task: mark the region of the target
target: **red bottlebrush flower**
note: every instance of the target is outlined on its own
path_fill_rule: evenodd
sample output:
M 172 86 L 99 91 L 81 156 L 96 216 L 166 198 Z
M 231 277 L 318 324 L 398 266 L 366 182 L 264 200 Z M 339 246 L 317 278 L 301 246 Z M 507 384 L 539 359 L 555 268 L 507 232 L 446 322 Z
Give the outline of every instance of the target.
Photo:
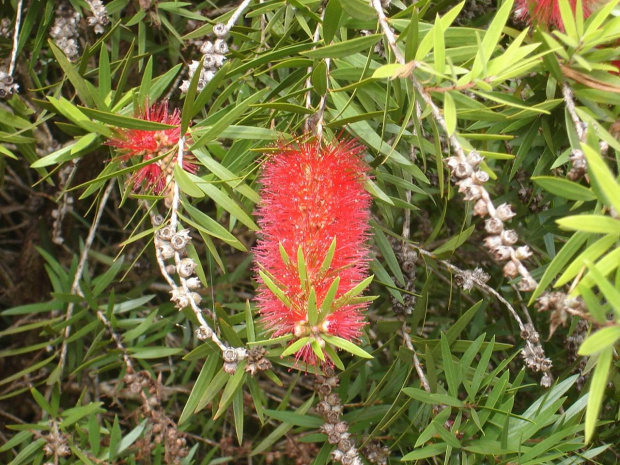
M 564 26 L 561 16 L 559 4 L 560 0 L 516 0 L 515 5 L 515 18 L 518 20 L 523 20 L 540 26 L 546 28 L 554 27 L 564 32 Z M 583 16 L 585 20 L 596 8 L 597 5 L 600 4 L 601 0 L 582 0 Z M 573 13 L 576 11 L 576 0 L 569 0 Z
M 142 157 L 141 163 L 152 160 L 164 155 L 162 158 L 140 168 L 132 176 L 131 181 L 134 185 L 134 190 L 138 189 L 143 183 L 156 194 L 161 194 L 165 189 L 172 175 L 172 171 L 177 161 L 178 153 L 178 144 L 180 137 L 181 114 L 177 108 L 170 114 L 167 101 L 148 107 L 138 115 L 139 119 L 177 126 L 169 129 L 153 130 L 123 129 L 118 131 L 118 137 L 110 139 L 106 144 L 117 148 L 121 154 L 121 160 L 126 161 L 133 157 Z M 195 159 L 188 153 L 183 156 L 183 168 L 192 173 L 197 172 L 198 166 L 194 163 Z
M 367 244 L 371 198 L 363 186 L 368 168 L 359 156 L 364 149 L 353 140 L 325 145 L 313 142 L 296 145 L 285 145 L 265 163 L 262 174 L 262 201 L 257 213 L 261 230 L 261 236 L 254 251 L 258 268 L 266 272 L 283 292 L 291 305 L 286 305 L 272 292 L 261 278 L 257 300 L 264 324 L 276 336 L 291 334 L 297 339 L 309 337 L 324 346 L 321 335 L 336 336 L 350 341 L 358 337 L 365 323 L 363 313 L 369 302 L 354 301 L 344 305 L 334 305 L 329 311 L 321 311 L 321 306 L 334 280 L 338 278 L 339 284 L 333 302 L 367 278 L 369 248 Z M 309 342 L 296 353 L 297 359 L 309 365 L 316 365 L 318 360 Z M 308 309 L 313 289 L 319 314 L 315 324 L 310 325 Z M 298 263 L 298 248 L 303 252 L 307 277 L 302 287 Z M 323 265 L 334 240 L 336 245 L 330 265 L 326 270 Z

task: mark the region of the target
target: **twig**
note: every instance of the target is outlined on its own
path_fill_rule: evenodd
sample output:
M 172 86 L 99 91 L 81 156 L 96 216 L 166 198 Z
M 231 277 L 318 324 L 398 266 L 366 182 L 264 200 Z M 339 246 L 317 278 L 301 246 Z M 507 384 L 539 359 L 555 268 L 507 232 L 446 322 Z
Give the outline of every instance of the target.
M 528 313 L 526 313 L 529 322 L 524 324 L 522 320 L 512 305 L 500 294 L 494 289 L 473 275 L 468 276 L 477 288 L 484 292 L 493 296 L 505 306 L 519 326 L 521 332 L 520 334 L 526 345 L 522 352 L 522 356 L 526 365 L 536 371 L 543 372 L 543 376 L 540 382 L 543 387 L 550 387 L 553 380 L 550 370 L 552 366 L 551 360 L 545 356 L 544 350 L 540 342 L 539 334 L 536 330 Z M 466 273 L 456 266 L 445 260 L 438 259 L 433 253 L 420 248 L 416 247 L 419 253 L 436 261 L 441 265 L 457 274 L 462 275 Z
M 576 132 L 580 142 L 584 142 L 587 135 L 587 124 L 584 122 L 582 122 L 577 114 L 576 109 L 573 93 L 568 83 L 564 82 L 562 85 L 562 93 L 565 104 L 568 112 L 575 127 Z
M 317 112 L 306 120 L 305 128 L 307 133 L 313 132 L 319 139 L 321 138 L 324 124 L 324 113 L 326 105 L 326 98 L 327 90 L 320 98 Z M 306 109 L 312 109 L 311 92 L 310 88 L 312 85 L 311 80 L 312 66 L 308 66 L 308 72 L 309 76 L 306 80 L 306 87 L 308 90 L 306 93 Z M 320 28 L 324 18 L 325 12 L 325 8 L 321 15 L 321 22 L 317 26 L 314 33 L 313 39 L 314 43 L 318 42 L 320 35 Z M 328 75 L 331 63 L 331 58 L 326 58 L 325 60 L 326 72 Z M 327 83 L 329 83 L 329 79 L 327 79 Z
M 21 24 L 22 12 L 23 0 L 19 0 L 17 4 L 16 20 L 13 37 L 13 45 L 8 73 L 12 77 L 15 68 L 18 51 L 19 33 L 20 28 Z
M 161 228 L 154 236 L 156 259 L 162 275 L 171 288 L 172 299 L 179 309 L 189 306 L 192 310 L 198 322 L 197 337 L 201 340 L 211 340 L 219 347 L 222 353 L 227 371 L 233 372 L 238 362 L 247 358 L 247 350 L 243 348 L 232 348 L 225 344 L 210 327 L 203 315 L 203 310 L 199 305 L 201 295 L 191 290 L 196 286 L 188 284 L 188 279 L 193 271 L 195 264 L 190 259 L 192 272 L 184 272 L 184 267 L 188 267 L 187 258 L 181 257 L 189 240 L 189 234 L 187 230 L 183 230 L 177 233 L 179 226 L 178 214 L 180 199 L 180 189 L 175 180 L 171 179 L 172 198 L 169 223 L 166 227 L 171 237 L 161 238 Z M 185 134 L 179 138 L 177 150 L 176 164 L 182 169 L 185 149 Z M 174 270 L 178 276 L 180 284 L 179 286 L 172 277 L 165 262 L 169 257 L 174 259 Z M 163 219 L 154 213 L 152 208 L 147 206 L 153 225 L 158 226 L 162 225 Z M 171 242 L 175 240 L 175 236 L 182 244 L 171 248 Z M 167 248 L 174 251 L 171 255 L 164 256 L 163 251 Z
M 457 183 L 466 200 L 478 201 L 475 212 L 481 216 L 488 216 L 487 225 L 491 222 L 493 227 L 486 227 L 489 233 L 494 240 L 488 243 L 488 247 L 498 261 L 509 261 L 504 268 L 504 274 L 520 274 L 522 278 L 520 284 L 521 290 L 532 291 L 536 288 L 537 284 L 523 263 L 522 258 L 532 254 L 526 246 L 516 250 L 510 244 L 497 243 L 503 230 L 504 220 L 512 216 L 508 205 L 508 215 L 499 214 L 492 202 L 488 191 L 483 185 L 489 178 L 488 174 L 477 169 L 483 158 L 474 150 L 467 156 L 457 137 L 456 132 L 450 133 L 441 110 L 434 102 L 431 96 L 415 76 L 412 67 L 409 76 L 416 91 L 431 110 L 431 114 L 446 135 L 455 156 L 448 158 L 447 163 L 456 177 L 460 179 Z M 373 7 L 377 13 L 378 21 L 397 62 L 405 66 L 405 59 L 398 46 L 393 32 L 389 25 L 381 4 L 380 0 L 370 0 Z M 496 250 L 500 245 L 502 250 Z M 516 235 L 514 231 L 510 233 Z
M 126 349 L 122 342 L 121 338 L 112 326 L 110 322 L 102 311 L 98 310 L 97 315 L 98 319 L 105 325 L 113 339 L 115 343 L 117 348 L 121 353 L 128 372 L 134 372 L 134 368 L 130 358 Z
M 70 293 L 82 296 L 81 288 L 79 283 L 82 277 L 88 254 L 93 243 L 99 223 L 101 219 L 104 209 L 114 186 L 115 180 L 111 179 L 103 193 L 99 203 L 97 212 L 89 231 L 77 267 Z M 62 373 L 66 360 L 67 351 L 68 345 L 67 341 L 71 333 L 72 326 L 68 325 L 65 330 L 58 367 L 59 372 Z M 65 317 L 66 322 L 72 317 L 75 304 L 71 301 L 68 305 Z
M 237 8 L 226 24 L 227 31 L 230 31 L 232 28 L 236 23 L 247 6 L 250 4 L 251 0 L 244 0 Z

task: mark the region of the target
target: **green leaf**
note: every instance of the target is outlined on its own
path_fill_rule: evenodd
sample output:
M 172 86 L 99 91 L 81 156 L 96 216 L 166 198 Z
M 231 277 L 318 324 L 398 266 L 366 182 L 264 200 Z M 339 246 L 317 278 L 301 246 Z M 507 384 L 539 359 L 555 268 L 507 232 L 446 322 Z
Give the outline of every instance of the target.
M 183 348 L 163 347 L 128 347 L 128 352 L 132 354 L 131 356 L 136 359 L 147 359 L 164 358 L 180 354 L 185 350 Z
M 610 371 L 610 366 L 612 361 L 614 348 L 610 346 L 600 352 L 591 382 L 588 403 L 585 420 L 585 442 L 589 443 L 592 438 L 596 427 L 596 423 L 601 406 L 603 402 L 604 394 L 607 385 L 607 381 Z
M 246 361 L 243 361 L 238 364 L 237 368 L 234 374 L 230 376 L 221 397 L 218 409 L 213 418 L 214 420 L 220 417 L 225 412 L 227 408 L 233 401 L 235 393 L 242 388 L 244 382 L 247 376 L 247 374 L 244 369 Z
M 261 278 L 265 284 L 284 305 L 291 308 L 291 303 L 287 296 L 283 293 L 285 292 L 277 286 L 266 273 L 259 269 L 259 274 Z
M 314 69 L 311 76 L 311 82 L 313 87 L 315 91 L 318 95 L 322 95 L 326 94 L 327 90 L 327 67 L 325 61 L 321 61 Z
M 311 326 L 315 326 L 318 321 L 318 315 L 315 289 L 312 286 L 308 300 L 308 304 L 307 308 L 308 314 L 308 324 Z
M 264 439 L 260 442 L 252 452 L 250 456 L 255 456 L 262 453 L 270 448 L 293 427 L 293 424 L 285 423 L 280 425 L 275 429 Z M 312 396 L 294 412 L 300 415 L 305 415 L 313 404 L 314 400 L 314 396 Z
M 340 280 L 338 275 L 333 281 L 330 286 L 321 304 L 321 310 L 324 315 L 329 315 L 332 311 L 332 304 L 338 289 Z
M 582 144 L 582 148 L 587 161 L 588 172 L 595 178 L 597 185 L 603 193 L 607 204 L 613 206 L 616 211 L 620 212 L 620 185 L 599 153 L 588 145 Z
M 328 44 L 331 43 L 337 31 L 342 13 L 342 8 L 340 0 L 329 0 L 324 10 L 323 27 L 323 35 L 324 43 Z
M 290 263 L 290 259 L 284 247 L 280 241 L 279 243 L 279 250 L 283 263 L 288 266 Z
M 444 443 L 437 444 L 432 444 L 428 446 L 421 448 L 409 453 L 402 457 L 401 461 L 408 461 L 419 460 L 423 459 L 437 456 L 446 452 L 448 445 Z
M 188 196 L 192 197 L 201 198 L 205 196 L 202 189 L 199 188 L 191 179 L 188 174 L 179 164 L 175 164 L 173 170 L 175 179 L 181 191 Z
M 232 234 L 224 227 L 216 221 L 198 209 L 194 207 L 188 202 L 182 199 L 183 208 L 191 217 L 195 221 L 189 224 L 214 237 L 219 239 L 235 248 L 244 252 L 247 251 L 246 247 Z
M 374 34 L 353 39 L 321 47 L 300 53 L 302 56 L 306 56 L 313 59 L 334 58 L 344 58 L 361 51 L 370 49 L 372 47 L 382 38 L 382 34 Z
M 260 203 L 260 196 L 250 187 L 245 183 L 243 178 L 236 175 L 213 158 L 208 156 L 203 150 L 195 150 L 193 153 L 200 162 L 205 167 L 232 188 L 256 204 Z
M 196 411 L 196 408 L 201 397 L 211 382 L 215 373 L 220 358 L 213 354 L 207 358 L 206 362 L 203 365 L 196 381 L 192 389 L 178 421 L 180 425 L 187 421 Z
M 369 3 L 362 0 L 339 0 L 343 10 L 350 16 L 353 18 L 364 21 L 376 20 L 376 13 Z
M 611 326 L 598 330 L 584 341 L 579 349 L 579 355 L 585 356 L 589 356 L 606 349 L 610 347 L 613 347 L 620 338 L 620 326 Z
M 227 193 L 223 191 L 211 182 L 206 181 L 199 177 L 190 173 L 185 172 L 189 179 L 191 181 L 197 186 L 218 205 L 228 212 L 251 230 L 258 230 L 259 228 L 247 213 L 242 209 L 240 205 L 231 198 Z
M 360 283 L 337 299 L 334 304 L 334 308 L 339 308 L 343 306 L 348 304 L 351 299 L 356 296 L 363 292 L 371 283 L 375 275 L 371 275 Z
M 556 273 L 565 268 L 565 270 L 553 286 L 558 287 L 567 283 L 575 277 L 581 270 L 584 266 L 586 260 L 594 262 L 602 255 L 609 251 L 612 246 L 617 242 L 618 238 L 616 235 L 610 234 L 602 237 L 588 247 L 581 253 L 566 267 L 566 264 L 572 256 L 591 235 L 585 232 L 577 232 L 567 243 L 557 256 L 560 256 L 565 248 L 570 248 L 564 257 L 562 254 L 562 261 L 556 265 L 554 260 L 550 266 L 553 266 Z M 574 237 L 579 239 L 573 241 Z
M 532 295 L 528 304 L 528 305 L 532 305 L 536 299 L 540 296 L 555 277 L 561 270 L 565 269 L 566 265 L 577 251 L 581 248 L 582 244 L 586 241 L 589 236 L 589 234 L 582 232 L 577 232 L 571 237 L 557 254 L 547 268 L 536 289 Z
M 335 253 L 336 247 L 336 241 L 337 239 L 334 235 L 334 237 L 327 252 L 325 257 L 319 270 L 319 274 L 322 275 L 328 271 L 330 267 Z
M 587 201 L 596 200 L 596 194 L 591 189 L 566 179 L 557 178 L 552 176 L 537 176 L 530 179 L 552 194 L 560 196 L 570 200 L 583 201 Z
M 475 229 L 475 225 L 471 225 L 471 226 L 457 235 L 452 237 L 432 252 L 437 255 L 449 252 L 453 252 L 465 242 L 471 235 Z
M 565 229 L 590 232 L 605 234 L 611 234 L 620 236 L 620 221 L 605 215 L 595 215 L 586 214 L 582 215 L 572 216 L 555 220 L 559 225 Z
M 281 422 L 290 424 L 295 426 L 299 426 L 317 429 L 323 424 L 323 420 L 315 416 L 311 416 L 294 412 L 276 410 L 264 409 L 264 414 Z
M 296 353 L 303 347 L 309 343 L 311 339 L 310 337 L 302 337 L 288 346 L 281 354 L 281 357 L 285 357 Z
M 444 93 L 444 116 L 449 136 L 453 135 L 456 130 L 457 118 L 457 112 L 455 104 L 453 99 L 449 92 Z
M 308 275 L 307 274 L 307 270 L 304 255 L 301 244 L 297 250 L 297 269 L 299 276 L 301 288 L 303 289 L 306 287 Z
M 375 358 L 362 349 L 351 342 L 337 336 L 323 334 L 321 337 L 327 342 L 354 355 L 367 359 Z
M 114 113 L 79 106 L 78 109 L 85 115 L 93 119 L 112 126 L 119 128 L 134 129 L 148 131 L 158 131 L 175 128 L 176 126 L 163 123 L 125 116 Z

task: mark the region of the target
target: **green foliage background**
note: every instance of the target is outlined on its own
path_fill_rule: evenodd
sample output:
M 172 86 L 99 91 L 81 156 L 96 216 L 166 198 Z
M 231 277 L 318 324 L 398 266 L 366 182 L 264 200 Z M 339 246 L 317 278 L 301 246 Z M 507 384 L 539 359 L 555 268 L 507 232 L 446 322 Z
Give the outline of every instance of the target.
M 200 262 L 198 275 L 208 287 L 204 297 L 218 316 L 212 324 L 232 347 L 265 338 L 252 302 L 255 286 L 250 252 L 257 228 L 251 213 L 259 200 L 257 174 L 274 141 L 298 137 L 315 117 L 325 96 L 323 137 L 328 141 L 349 134 L 366 146 L 372 177 L 366 185 L 373 196 L 373 296 L 366 334 L 359 345 L 375 357 L 369 361 L 341 352 L 346 369 L 339 374 L 345 418 L 359 446 L 376 441 L 389 448 L 388 463 L 614 463 L 618 460 L 620 301 L 620 184 L 617 177 L 620 158 L 620 78 L 609 63 L 619 57 L 620 7 L 613 0 L 585 21 L 564 6 L 565 33 L 529 29 L 511 20 L 512 2 L 392 1 L 385 10 L 407 65 L 397 63 L 370 3 L 360 0 L 252 1 L 230 34 L 228 60 L 201 92 L 182 94 L 178 88 L 190 62 L 202 56 L 192 40 L 210 38 L 215 22 L 227 22 L 237 5 L 224 2 L 201 2 L 114 0 L 106 3 L 110 23 L 99 37 L 83 22 L 79 59 L 72 64 L 49 37 L 58 1 L 10 0 L 0 6 L 2 16 L 14 22 L 19 3 L 23 8 L 15 79 L 21 89 L 0 103 L 0 167 L 3 201 L 0 234 L 2 280 L 0 326 L 0 459 L 5 463 L 174 463 L 161 443 L 149 449 L 153 424 L 143 413 L 141 399 L 127 389 L 121 345 L 138 368 L 149 373 L 163 412 L 182 431 L 190 452 L 179 463 L 329 463 L 332 447 L 319 429 L 323 419 L 313 411 L 312 375 L 296 369 L 280 344 L 268 346 L 273 370 L 253 377 L 243 371 L 226 375 L 216 346 L 196 340 L 194 314 L 175 310 L 155 262 L 150 223 L 140 201 L 155 196 L 134 194 L 126 183 L 134 161 L 124 165 L 104 143 L 116 127 L 150 129 L 132 116 L 145 104 L 166 98 L 181 110 L 194 142 L 191 148 L 201 167 L 198 178 L 177 173 L 185 219 L 195 239 L 192 253 Z M 510 203 L 517 215 L 509 223 L 535 254 L 526 264 L 539 285 L 534 293 L 520 293 L 483 246 L 485 225 L 459 193 L 443 160 L 452 154 L 447 135 L 454 135 L 465 150 L 482 153 L 493 204 Z M 414 285 L 415 303 L 404 319 L 432 392 L 423 391 L 392 304 L 412 297 L 393 245 L 401 242 L 406 217 L 412 228 L 406 243 L 419 252 Z M 540 375 L 524 368 L 520 330 L 506 304 L 526 319 L 527 310 L 553 363 L 554 385 L 542 389 Z M 536 312 L 535 300 L 555 286 L 583 300 L 587 310 L 580 315 L 550 315 L 566 320 L 549 339 L 550 314 Z M 115 184 L 96 231 L 77 295 L 73 286 L 81 251 L 107 184 Z M 476 287 L 470 293 L 458 287 L 455 269 L 482 268 L 491 276 L 487 286 L 503 297 Z M 52 243 L 52 210 L 73 196 L 73 209 L 64 220 L 62 245 Z M 66 437 L 70 451 L 65 457 L 47 457 L 45 447 L 54 431 Z M 588 171 L 583 179 L 568 180 L 573 151 L 584 152 Z M 566 343 L 583 319 L 589 334 L 578 356 Z M 575 100 L 577 117 L 588 129 L 582 138 L 570 113 L 564 82 Z M 419 83 L 443 115 L 443 126 L 413 83 Z M 0 56 L 9 60 L 13 37 L 0 38 Z M 59 173 L 78 162 L 75 175 L 65 182 Z M 71 0 L 69 5 L 88 16 L 87 2 Z

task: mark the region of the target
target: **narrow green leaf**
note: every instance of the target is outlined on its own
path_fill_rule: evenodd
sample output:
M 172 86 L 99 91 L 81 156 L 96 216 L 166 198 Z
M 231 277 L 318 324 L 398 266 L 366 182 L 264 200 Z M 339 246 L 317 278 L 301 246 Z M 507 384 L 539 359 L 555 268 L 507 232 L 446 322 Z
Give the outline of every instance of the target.
M 620 185 L 599 153 L 588 145 L 582 144 L 582 148 L 587 161 L 587 167 L 589 172 L 595 179 L 597 185 L 603 193 L 606 199 L 601 199 L 605 203 L 614 207 L 620 213 Z
M 613 347 L 620 338 L 620 326 L 611 326 L 598 330 L 584 341 L 579 349 L 579 355 L 584 356 L 589 356 L 606 349 L 610 347 Z
M 259 269 L 259 274 L 264 283 L 285 306 L 289 307 L 291 306 L 291 302 L 281 289 L 272 281 L 266 273 Z
M 327 252 L 325 257 L 319 270 L 319 274 L 322 275 L 328 271 L 332 263 L 336 248 L 336 241 L 337 239 L 334 235 L 334 237 Z
M 342 13 L 342 8 L 340 0 L 329 0 L 325 9 L 323 23 L 323 35 L 324 43 L 329 44 L 331 43 L 337 31 Z
M 321 305 L 321 310 L 324 315 L 329 315 L 332 311 L 332 304 L 338 289 L 340 280 L 338 275 L 333 281 L 330 286 L 325 296 Z
M 196 408 L 201 397 L 211 382 L 216 371 L 219 359 L 215 354 L 213 354 L 207 358 L 206 362 L 203 365 L 186 403 L 179 419 L 179 426 L 185 422 L 196 412 Z
M 241 389 L 246 378 L 247 374 L 244 369 L 246 361 L 242 361 L 238 366 L 234 374 L 230 376 L 221 397 L 218 409 L 213 418 L 214 420 L 218 418 L 222 415 L 233 401 L 236 392 Z
M 279 246 L 279 250 L 283 263 L 288 266 L 290 263 L 290 259 L 284 247 L 280 241 Z
M 449 136 L 453 135 L 456 130 L 457 118 L 457 112 L 455 104 L 453 99 L 449 92 L 444 93 L 444 116 Z
M 372 47 L 382 38 L 382 34 L 375 34 L 367 36 L 359 37 L 342 42 L 321 47 L 300 53 L 302 56 L 306 56 L 314 59 L 331 58 L 342 58 L 347 57 L 355 53 L 370 49 Z
M 587 201 L 596 200 L 596 194 L 591 189 L 566 179 L 558 178 L 551 176 L 537 176 L 530 179 L 552 194 L 560 196 L 570 200 L 583 201 Z
M 307 309 L 308 313 L 308 322 L 310 326 L 315 326 L 318 321 L 318 315 L 315 289 L 312 286 L 308 300 L 308 305 Z
M 351 342 L 337 336 L 323 334 L 322 338 L 327 342 L 354 355 L 367 359 L 372 359 L 374 357 L 362 349 Z
M 602 237 L 588 247 L 566 266 L 572 256 L 592 234 L 585 232 L 577 232 L 567 243 L 549 267 L 553 266 L 556 273 L 563 269 L 564 271 L 553 286 L 558 287 L 567 283 L 575 277 L 582 269 L 585 265 L 586 260 L 594 262 L 602 255 L 609 251 L 612 246 L 616 243 L 618 239 L 616 235 L 610 234 Z M 563 254 L 561 262 L 556 265 L 555 261 L 567 247 L 569 250 L 564 257 Z M 576 240 L 572 239 L 579 238 Z
M 596 427 L 596 423 L 601 406 L 603 402 L 604 394 L 607 385 L 607 381 L 610 371 L 610 366 L 612 361 L 614 348 L 610 346 L 600 352 L 591 382 L 588 403 L 585 420 L 585 442 L 589 443 L 592 438 Z
M 559 225 L 565 229 L 590 232 L 605 234 L 609 234 L 620 235 L 620 221 L 605 215 L 592 215 L 586 214 L 567 217 L 556 220 Z
M 309 337 L 302 337 L 290 345 L 281 353 L 281 357 L 285 357 L 289 355 L 295 354 L 297 352 L 303 347 L 310 342 L 311 338 Z
M 307 282 L 307 272 L 304 254 L 300 244 L 297 251 L 297 266 L 301 287 L 303 290 L 306 286 Z

